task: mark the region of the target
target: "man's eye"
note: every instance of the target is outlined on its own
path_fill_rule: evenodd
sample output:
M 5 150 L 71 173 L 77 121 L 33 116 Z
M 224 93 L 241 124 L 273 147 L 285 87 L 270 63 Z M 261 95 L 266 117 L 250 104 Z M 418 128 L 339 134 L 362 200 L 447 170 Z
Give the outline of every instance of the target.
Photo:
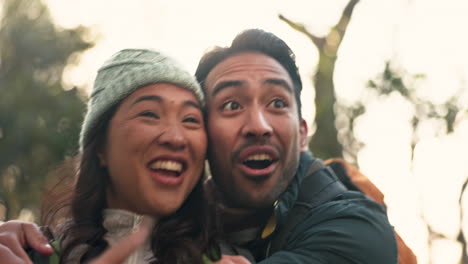
M 229 101 L 222 105 L 222 110 L 232 111 L 239 110 L 241 108 L 240 104 L 234 101 Z
M 272 106 L 274 108 L 279 109 L 284 108 L 288 106 L 286 102 L 284 100 L 280 99 L 275 99 L 270 102 L 270 106 Z

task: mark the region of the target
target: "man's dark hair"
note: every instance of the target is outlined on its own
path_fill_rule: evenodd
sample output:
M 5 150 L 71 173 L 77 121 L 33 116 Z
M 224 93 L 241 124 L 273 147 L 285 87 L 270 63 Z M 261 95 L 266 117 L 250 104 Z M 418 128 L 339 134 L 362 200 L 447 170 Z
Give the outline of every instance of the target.
M 262 53 L 278 61 L 288 72 L 293 82 L 296 102 L 297 102 L 299 118 L 302 119 L 301 108 L 301 103 L 300 96 L 302 88 L 302 83 L 295 60 L 295 55 L 288 45 L 281 39 L 272 33 L 259 29 L 249 29 L 236 36 L 230 47 L 216 47 L 202 56 L 198 65 L 195 75 L 197 79 L 202 86 L 205 93 L 206 94 L 204 82 L 208 74 L 213 68 L 224 60 L 236 54 L 249 51 Z

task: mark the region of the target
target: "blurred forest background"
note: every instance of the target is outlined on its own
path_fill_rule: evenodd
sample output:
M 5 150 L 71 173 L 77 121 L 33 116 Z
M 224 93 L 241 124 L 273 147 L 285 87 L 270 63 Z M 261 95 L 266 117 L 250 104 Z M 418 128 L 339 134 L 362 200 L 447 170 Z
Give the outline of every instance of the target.
M 91 29 L 84 26 L 64 29 L 55 23 L 46 4 L 38 0 L 5 0 L 1 3 L 0 29 L 0 219 L 23 219 L 34 221 L 38 219 L 41 197 L 46 187 L 52 180 L 48 173 L 65 159 L 76 154 L 79 129 L 84 114 L 87 95 L 84 88 L 64 85 L 64 70 L 71 65 L 78 65 L 81 55 L 99 43 L 99 37 L 90 33 Z M 375 104 L 397 100 L 410 110 L 405 121 L 409 128 L 410 139 L 408 143 L 410 169 L 415 161 L 415 151 L 422 138 L 423 128 L 429 124 L 436 124 L 438 137 L 445 137 L 456 132 L 460 124 L 468 119 L 467 103 L 463 100 L 467 87 L 461 74 L 459 82 L 461 86 L 443 100 L 434 101 L 418 92 L 427 77 L 424 73 L 411 73 L 402 66 L 396 58 L 382 60 L 380 73 L 367 79 L 363 90 L 357 100 L 350 101 L 341 98 L 335 86 L 334 76 L 342 44 L 346 40 L 349 27 L 355 16 L 360 0 L 342 1 L 342 9 L 336 15 L 336 19 L 325 33 L 315 34 L 309 25 L 280 11 L 276 19 L 288 27 L 291 34 L 299 34 L 308 40 L 311 49 L 317 48 L 318 59 L 310 78 L 314 91 L 315 116 L 312 124 L 313 132 L 310 141 L 310 147 L 316 156 L 322 158 L 341 157 L 359 166 L 359 154 L 366 145 L 356 131 L 356 122 L 368 113 Z M 441 261 L 444 257 L 434 257 L 432 251 L 440 239 L 452 241 L 451 245 L 465 249 L 466 243 L 462 230 L 462 195 L 467 182 L 465 178 L 463 183 L 451 191 L 457 195 L 457 201 L 452 201 L 459 210 L 456 235 L 448 234 L 432 225 L 424 212 L 417 212 L 426 232 L 425 240 L 428 253 L 421 263 L 450 263 Z M 468 258 L 465 250 L 455 250 L 454 263 L 468 263 Z M 404 188 L 412 181 L 406 180 L 399 183 Z M 380 170 L 386 170 L 386 166 L 396 166 L 389 161 Z M 433 36 L 446 37 L 449 42 L 451 36 Z M 385 123 L 388 116 L 382 116 Z M 354 65 L 359 68 L 359 60 Z M 433 153 L 440 156 L 444 153 Z

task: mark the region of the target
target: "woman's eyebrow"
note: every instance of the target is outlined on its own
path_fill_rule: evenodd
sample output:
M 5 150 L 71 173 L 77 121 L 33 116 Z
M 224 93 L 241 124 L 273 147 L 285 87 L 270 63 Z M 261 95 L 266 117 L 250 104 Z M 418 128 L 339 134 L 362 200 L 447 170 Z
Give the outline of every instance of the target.
M 187 100 L 183 102 L 183 104 L 184 106 L 193 107 L 201 111 L 202 113 L 203 111 L 203 110 L 201 106 L 199 106 L 201 105 L 192 100 Z
M 146 96 L 142 96 L 133 101 L 131 105 L 133 105 L 140 102 L 145 101 L 154 101 L 159 103 L 163 101 L 163 100 L 160 96 L 152 95 L 144 95 Z
M 160 103 L 164 102 L 164 98 L 160 96 L 154 95 L 145 95 L 140 97 L 139 97 L 133 101 L 131 105 L 133 105 L 143 101 L 153 101 L 159 103 Z M 193 107 L 201 111 L 203 111 L 202 107 L 196 102 L 192 100 L 187 100 L 182 103 L 183 106 Z

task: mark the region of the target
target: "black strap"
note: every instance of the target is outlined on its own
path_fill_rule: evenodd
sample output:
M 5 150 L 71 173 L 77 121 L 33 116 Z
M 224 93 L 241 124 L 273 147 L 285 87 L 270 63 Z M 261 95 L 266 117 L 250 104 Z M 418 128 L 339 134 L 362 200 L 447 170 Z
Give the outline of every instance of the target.
M 282 249 L 288 235 L 304 218 L 310 209 L 333 199 L 348 189 L 340 182 L 332 170 L 327 166 L 323 165 L 322 161 L 316 159 L 309 167 L 306 175 L 301 185 L 298 198 L 295 204 L 289 213 L 286 221 L 274 236 L 272 239 L 267 252 L 267 257 L 281 249 Z
M 362 189 L 361 191 L 352 181 L 348 173 L 342 163 L 334 161 L 334 162 L 329 163 L 328 165 L 333 171 L 340 181 L 348 190 L 357 191 L 362 193 Z

